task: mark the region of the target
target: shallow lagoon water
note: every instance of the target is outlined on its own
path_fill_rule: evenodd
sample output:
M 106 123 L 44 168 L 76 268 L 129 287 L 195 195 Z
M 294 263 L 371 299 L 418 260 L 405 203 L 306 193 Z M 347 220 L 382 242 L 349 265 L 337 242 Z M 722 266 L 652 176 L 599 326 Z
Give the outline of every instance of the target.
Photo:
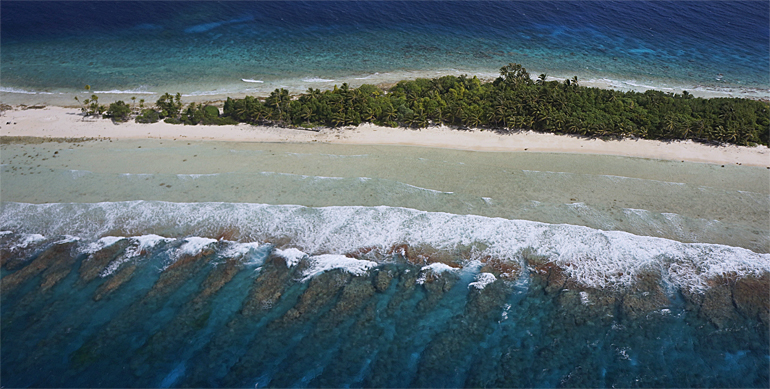
M 588 155 L 468 152 L 407 147 L 105 140 L 93 142 L 0 145 L 0 284 L 2 384 L 14 387 L 556 387 L 769 387 L 770 184 L 766 169 Z M 296 92 L 347 82 L 385 84 L 407 78 L 466 73 L 492 79 L 501 65 L 517 61 L 534 72 L 627 88 L 766 96 L 769 87 L 767 2 L 255 2 L 2 2 L 2 103 L 70 104 L 86 83 L 105 100 L 143 98 L 152 102 L 160 92 L 183 92 L 186 101 L 265 93 L 282 86 Z
M 239 203 L 292 204 L 308 206 L 394 206 L 429 211 L 580 225 L 606 230 L 619 230 L 641 235 L 662 237 L 687 242 L 708 242 L 744 247 L 760 252 L 769 252 L 767 217 L 770 202 L 766 170 L 758 167 L 719 165 L 604 156 L 539 153 L 485 153 L 410 147 L 280 144 L 168 141 L 122 141 L 66 144 L 3 145 L 3 201 L 49 203 L 154 200 L 178 202 L 217 201 Z
M 765 387 L 768 381 L 767 290 L 770 258 L 767 253 L 768 178 L 765 169 L 589 155 L 472 152 L 410 147 L 163 141 L 101 141 L 69 143 L 7 144 L 2 146 L 0 237 L 2 292 L 3 383 L 10 386 L 105 387 L 247 387 L 396 386 L 400 387 L 677 386 Z

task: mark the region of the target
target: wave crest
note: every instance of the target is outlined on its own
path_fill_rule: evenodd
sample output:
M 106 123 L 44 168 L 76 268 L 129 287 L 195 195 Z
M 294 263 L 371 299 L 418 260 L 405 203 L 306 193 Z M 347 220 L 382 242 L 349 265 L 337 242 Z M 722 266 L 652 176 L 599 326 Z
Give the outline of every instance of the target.
M 384 261 L 396 254 L 417 265 L 429 265 L 437 262 L 459 265 L 480 261 L 497 270 L 498 275 L 508 272 L 512 276 L 520 269 L 534 270 L 542 264 L 533 262 L 532 258 L 539 258 L 564 272 L 569 278 L 586 287 L 603 288 L 628 287 L 649 272 L 656 272 L 672 287 L 701 291 L 709 287 L 709 281 L 719 277 L 759 277 L 770 271 L 770 255 L 757 253 L 742 248 L 712 244 L 688 243 L 615 231 L 604 231 L 581 226 L 548 224 L 528 221 L 421 211 L 406 208 L 349 206 L 312 208 L 302 206 L 231 203 L 175 203 L 151 201 L 129 201 L 88 204 L 46 204 L 4 203 L 0 215 L 0 230 L 12 230 L 17 234 L 39 234 L 43 236 L 77 235 L 86 244 L 107 236 L 154 236 L 138 242 L 129 251 L 138 253 L 163 239 L 186 238 L 187 244 L 192 244 L 189 237 L 209 237 L 194 242 L 209 244 L 220 238 L 243 242 L 270 242 L 281 248 L 296 248 L 314 258 L 327 254 L 366 260 Z

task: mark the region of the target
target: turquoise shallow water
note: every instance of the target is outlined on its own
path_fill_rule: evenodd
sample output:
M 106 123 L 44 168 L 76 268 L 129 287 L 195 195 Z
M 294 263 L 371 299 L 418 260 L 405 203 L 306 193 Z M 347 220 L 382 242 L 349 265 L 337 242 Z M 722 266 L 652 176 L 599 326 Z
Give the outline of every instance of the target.
M 143 141 L 109 143 L 3 145 L 0 221 L 2 385 L 13 387 L 612 387 L 767 387 L 770 356 L 768 290 L 767 176 L 754 168 L 637 160 L 612 157 L 465 153 L 435 150 L 170 142 Z M 762 94 L 769 90 L 767 2 L 25 2 L 2 1 L 1 101 L 69 103 L 86 83 L 107 100 L 135 96 L 153 101 L 158 93 L 180 91 L 189 99 L 215 99 L 227 94 L 264 94 L 280 86 L 296 92 L 338 84 L 383 83 L 421 76 L 469 73 L 492 77 L 505 62 L 521 62 L 533 72 L 609 82 L 624 88 L 648 86 Z
M 708 91 L 724 95 L 740 91 L 750 96 L 764 96 L 770 88 L 767 5 L 763 2 L 291 2 L 226 3 L 130 2 L 10 2 L 3 3 L 2 97 L 7 101 L 21 100 L 66 103 L 86 84 L 114 100 L 128 94 L 154 101 L 160 92 L 180 92 L 192 99 L 221 98 L 226 95 L 265 94 L 280 86 L 299 93 L 310 87 L 329 88 L 336 84 L 388 83 L 407 78 L 466 73 L 493 78 L 502 65 L 518 61 L 533 72 L 558 77 L 573 77 L 619 88 Z
M 767 387 L 770 259 L 767 249 L 767 177 L 764 169 L 585 155 L 471 152 L 375 146 L 257 144 L 144 140 L 3 145 L 0 217 L 0 294 L 3 385 L 25 387 L 480 387 L 706 387 Z

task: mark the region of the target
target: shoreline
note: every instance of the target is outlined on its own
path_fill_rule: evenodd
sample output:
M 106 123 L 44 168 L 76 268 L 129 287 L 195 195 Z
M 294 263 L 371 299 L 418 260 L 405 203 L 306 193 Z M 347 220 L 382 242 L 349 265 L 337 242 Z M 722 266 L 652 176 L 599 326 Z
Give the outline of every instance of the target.
M 198 85 L 186 84 L 165 88 L 161 86 L 149 90 L 144 86 L 130 87 L 124 90 L 106 88 L 90 91 L 80 91 L 0 86 L 0 99 L 4 104 L 23 105 L 76 106 L 72 103 L 75 96 L 87 98 L 94 93 L 108 103 L 120 100 L 126 100 L 132 96 L 153 101 L 166 92 L 173 94 L 179 91 L 186 102 L 207 103 L 221 103 L 228 97 L 238 99 L 247 96 L 266 97 L 277 88 L 287 89 L 292 95 L 304 93 L 308 88 L 331 89 L 344 83 L 356 88 L 364 84 L 372 84 L 386 90 L 399 82 L 425 78 L 466 75 L 470 77 L 476 76 L 483 82 L 493 82 L 499 75 L 496 69 L 432 69 L 389 71 L 369 73 L 353 73 L 331 79 L 317 78 L 295 78 L 261 79 L 243 78 L 217 83 L 208 84 L 200 90 Z M 616 74 L 601 74 L 561 71 L 554 72 L 544 69 L 534 69 L 530 71 L 533 82 L 539 73 L 552 73 L 545 80 L 561 82 L 574 76 L 578 76 L 582 86 L 625 92 L 633 91 L 641 93 L 650 90 L 679 94 L 686 91 L 695 97 L 706 98 L 742 98 L 761 101 L 770 101 L 770 89 L 765 87 L 720 83 L 717 79 L 713 82 L 689 83 L 668 79 L 650 79 L 643 77 L 626 77 Z
M 607 155 L 677 161 L 754 166 L 770 168 L 770 150 L 765 146 L 748 147 L 732 145 L 715 146 L 690 141 L 663 141 L 626 138 L 607 140 L 529 131 L 504 134 L 482 129 L 458 130 L 444 126 L 419 129 L 382 127 L 370 124 L 363 124 L 357 127 L 323 128 L 318 131 L 242 124 L 219 126 L 189 126 L 164 123 L 143 124 L 131 122 L 117 124 L 108 119 L 85 119 L 77 108 L 48 106 L 43 108 L 6 110 L 0 113 L 0 137 L 66 138 L 117 139 L 144 139 L 282 143 L 325 143 L 351 145 L 377 145 L 412 146 L 471 151 L 493 152 L 565 153 Z
M 180 92 L 186 102 L 222 104 L 227 98 L 241 99 L 247 96 L 266 98 L 274 89 L 281 88 L 287 89 L 293 95 L 304 93 L 309 88 L 329 89 L 347 82 L 351 87 L 356 88 L 364 84 L 372 84 L 382 89 L 387 89 L 397 84 L 398 81 L 466 74 L 470 76 L 476 76 L 484 82 L 492 82 L 497 77 L 490 73 L 442 72 L 427 72 L 423 74 L 407 74 L 398 79 L 394 78 L 370 79 L 344 79 L 325 82 L 298 83 L 291 86 L 281 82 L 260 83 L 258 88 L 239 85 L 250 83 L 242 81 L 227 84 L 224 88 L 208 91 Z M 649 86 L 647 82 L 630 79 L 626 80 L 592 77 L 579 80 L 580 84 L 587 87 L 625 92 L 634 92 L 643 93 L 649 90 L 654 90 L 670 93 L 680 94 L 685 91 L 698 98 L 740 98 L 761 101 L 770 101 L 770 88 L 705 85 L 680 85 L 663 83 Z M 125 101 L 132 96 L 150 101 L 154 101 L 166 92 L 174 94 L 179 88 L 169 88 L 163 91 L 127 90 L 49 92 L 45 90 L 30 90 L 2 87 L 0 91 L 0 101 L 5 104 L 18 105 L 41 105 L 74 107 L 74 97 L 88 98 L 94 93 L 107 103 L 121 100 Z M 561 82 L 571 77 L 549 75 L 546 80 Z M 531 74 L 538 74 L 536 70 Z

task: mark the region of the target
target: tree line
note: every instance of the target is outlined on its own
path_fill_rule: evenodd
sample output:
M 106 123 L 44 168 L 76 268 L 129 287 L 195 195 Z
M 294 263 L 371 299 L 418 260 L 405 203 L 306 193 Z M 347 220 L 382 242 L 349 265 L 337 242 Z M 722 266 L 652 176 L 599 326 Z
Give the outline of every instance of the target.
M 464 75 L 402 81 L 387 90 L 366 84 L 354 89 L 345 84 L 326 91 L 311 88 L 297 96 L 290 96 L 286 89 L 277 89 L 265 98 L 247 96 L 241 99 L 227 98 L 222 113 L 214 106 L 191 103 L 184 109 L 180 95 L 163 94 L 154 107 L 135 109 L 120 100 L 103 109 L 105 116 L 127 121 L 135 112 L 137 122 L 152 122 L 160 120 L 181 124 L 226 124 L 243 123 L 311 128 L 320 126 L 331 127 L 354 126 L 365 123 L 396 127 L 422 128 L 441 124 L 462 128 L 479 128 L 505 132 L 528 130 L 595 137 L 634 137 L 646 139 L 691 139 L 704 142 L 729 143 L 741 145 L 768 144 L 770 124 L 770 103 L 742 98 L 697 98 L 685 91 L 679 94 L 650 90 L 642 93 L 633 91 L 625 92 L 581 86 L 577 77 L 562 81 L 548 81 L 544 73 L 534 80 L 520 64 L 510 64 L 500 68 L 500 76 L 492 82 L 482 83 L 478 78 Z

